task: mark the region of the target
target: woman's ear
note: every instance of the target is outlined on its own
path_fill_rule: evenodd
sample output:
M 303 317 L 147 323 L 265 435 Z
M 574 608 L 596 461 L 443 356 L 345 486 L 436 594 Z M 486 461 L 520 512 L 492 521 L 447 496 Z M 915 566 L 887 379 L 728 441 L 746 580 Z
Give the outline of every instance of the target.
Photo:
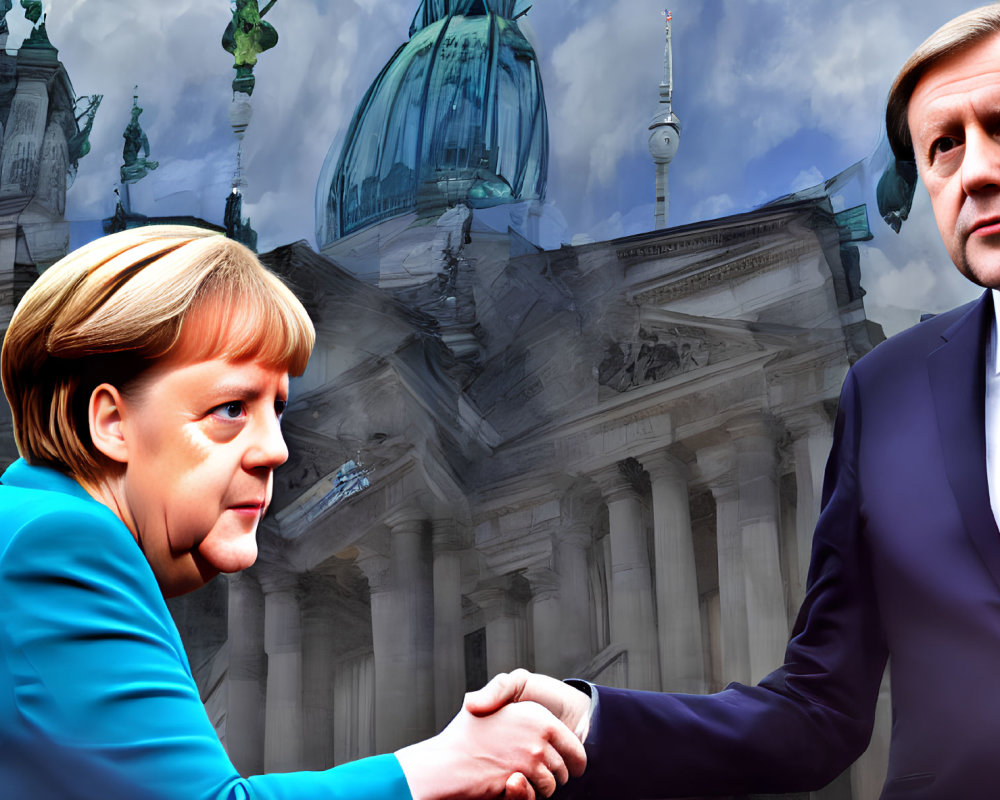
M 120 391 L 106 382 L 96 387 L 91 395 L 89 405 L 89 425 L 92 442 L 98 451 L 113 461 L 125 464 L 128 462 L 128 449 L 122 429 L 123 400 Z

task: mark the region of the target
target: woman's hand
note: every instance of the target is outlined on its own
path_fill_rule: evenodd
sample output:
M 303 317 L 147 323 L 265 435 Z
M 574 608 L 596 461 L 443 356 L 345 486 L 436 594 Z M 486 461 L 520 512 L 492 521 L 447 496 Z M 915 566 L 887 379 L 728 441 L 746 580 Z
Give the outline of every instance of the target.
M 396 753 L 408 782 L 414 800 L 445 800 L 463 798 L 470 800 L 489 800 L 505 796 L 510 800 L 534 800 L 534 793 L 546 798 L 571 776 L 582 775 L 586 761 L 585 751 L 578 738 L 547 710 L 532 701 L 507 704 L 487 716 L 476 716 L 463 708 L 442 732 L 431 739 L 403 748 Z
M 524 669 L 517 669 L 509 673 L 499 673 L 484 687 L 465 696 L 464 709 L 475 715 L 491 714 L 506 704 L 527 701 L 538 703 L 547 709 L 579 737 L 581 741 L 585 739 L 589 724 L 591 700 L 585 693 L 563 682 L 545 675 L 530 672 Z

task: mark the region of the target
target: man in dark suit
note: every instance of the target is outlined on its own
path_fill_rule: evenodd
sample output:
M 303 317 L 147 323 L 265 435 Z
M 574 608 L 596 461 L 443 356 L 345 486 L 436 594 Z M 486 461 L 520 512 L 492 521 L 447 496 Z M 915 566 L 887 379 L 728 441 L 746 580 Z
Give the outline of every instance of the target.
M 576 797 L 630 798 L 798 791 L 822 787 L 850 764 L 868 745 L 881 675 L 890 658 L 893 723 L 888 776 L 881 798 L 983 799 L 1000 797 L 1000 440 L 1000 376 L 996 345 L 1000 279 L 1000 7 L 999 3 L 967 13 L 938 30 L 907 61 L 890 90 L 886 127 L 896 159 L 916 161 L 949 255 L 967 278 L 988 289 L 978 301 L 938 316 L 886 341 L 852 367 L 844 383 L 814 542 L 807 594 L 781 667 L 753 688 L 735 684 L 712 696 L 649 693 L 583 686 L 591 697 L 569 685 L 522 671 L 499 677 L 468 702 L 479 713 L 513 699 L 539 700 L 586 737 L 588 764 L 585 775 L 567 788 Z

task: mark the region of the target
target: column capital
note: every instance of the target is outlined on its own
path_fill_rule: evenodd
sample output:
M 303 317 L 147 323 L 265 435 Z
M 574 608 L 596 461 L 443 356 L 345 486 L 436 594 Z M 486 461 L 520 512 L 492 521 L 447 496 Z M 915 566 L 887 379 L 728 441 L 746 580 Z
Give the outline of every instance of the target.
M 592 474 L 593 480 L 598 484 L 606 502 L 610 502 L 631 497 L 638 499 L 640 495 L 636 484 L 641 474 L 641 465 L 632 458 L 606 467 Z
M 687 481 L 689 477 L 689 468 L 685 463 L 665 450 L 661 450 L 643 458 L 643 465 L 650 476 L 652 480 L 667 479 Z
M 371 593 L 377 593 L 389 590 L 391 583 L 391 561 L 388 556 L 372 552 L 359 554 L 355 562 L 367 579 Z
M 524 572 L 524 576 L 528 582 L 533 600 L 542 601 L 558 596 L 561 583 L 559 575 L 553 570 L 547 567 L 530 568 Z
M 799 439 L 818 431 L 827 436 L 831 429 L 833 421 L 823 404 L 814 404 L 814 405 L 792 410 L 783 414 L 781 420 L 789 431 L 793 439 Z
M 255 571 L 262 592 L 266 595 L 280 593 L 293 593 L 298 594 L 300 590 L 299 575 L 289 569 L 277 567 L 273 565 L 259 564 L 260 568 Z
M 416 506 L 405 506 L 394 510 L 383 518 L 383 522 L 390 530 L 392 534 L 401 533 L 420 533 L 427 524 L 427 515 L 424 510 Z
M 592 522 L 572 522 L 559 529 L 556 533 L 555 538 L 560 545 L 566 545 L 572 547 L 585 548 L 591 545 L 594 539 Z
M 519 586 L 509 575 L 483 579 L 477 586 L 475 590 L 469 593 L 468 597 L 482 609 L 485 618 L 488 622 L 504 616 L 520 616 L 530 593 L 525 586 L 526 581 L 521 581 Z
M 434 553 L 463 550 L 467 546 L 463 528 L 452 518 L 437 518 L 432 521 L 432 549 Z

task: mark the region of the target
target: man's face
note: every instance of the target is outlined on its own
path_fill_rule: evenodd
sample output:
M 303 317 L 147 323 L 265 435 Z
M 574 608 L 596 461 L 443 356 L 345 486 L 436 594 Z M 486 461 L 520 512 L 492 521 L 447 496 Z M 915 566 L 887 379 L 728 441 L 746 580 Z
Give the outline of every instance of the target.
M 985 287 L 1000 288 L 1000 33 L 934 64 L 919 80 L 912 94 L 908 109 L 908 122 L 919 172 L 929 195 L 939 230 L 951 258 L 962 273 L 971 280 Z

